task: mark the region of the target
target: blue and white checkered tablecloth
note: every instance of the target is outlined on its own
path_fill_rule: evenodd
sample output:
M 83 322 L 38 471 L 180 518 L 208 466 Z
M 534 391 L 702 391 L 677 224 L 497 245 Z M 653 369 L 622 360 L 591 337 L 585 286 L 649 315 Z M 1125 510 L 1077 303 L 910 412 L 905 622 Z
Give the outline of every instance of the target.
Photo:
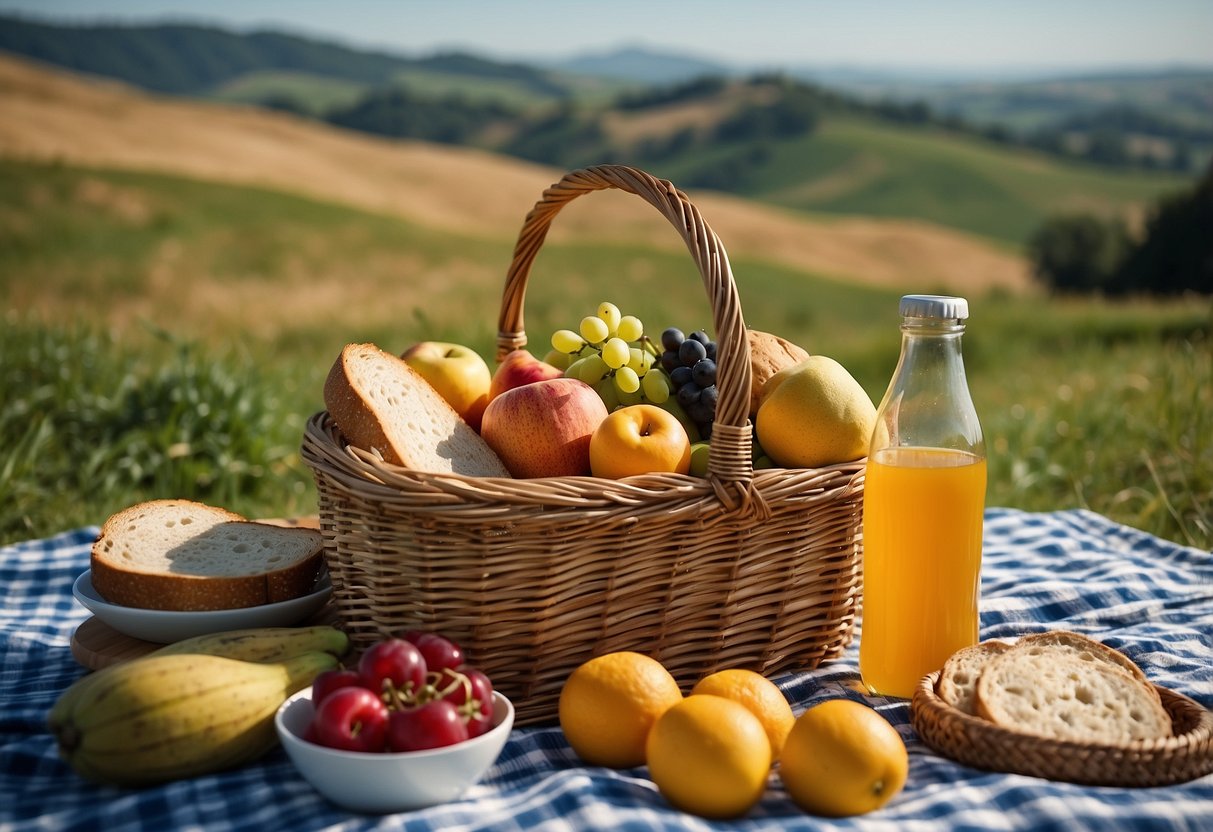
M 71 632 L 89 615 L 71 596 L 72 581 L 85 569 L 95 528 L 84 529 L 0 549 L 0 582 L 5 598 L 0 615 L 0 830 L 103 829 L 107 831 L 191 829 L 252 830 L 376 829 L 451 830 L 862 829 L 866 830 L 1009 829 L 1039 830 L 1112 829 L 1213 830 L 1213 774 L 1185 784 L 1149 789 L 1096 788 L 968 769 L 934 753 L 914 735 L 905 701 L 868 697 L 859 691 L 854 645 L 843 658 L 811 672 L 777 678 L 797 713 L 827 698 L 844 697 L 869 702 L 897 727 L 911 754 L 907 788 L 880 812 L 841 821 L 818 818 L 800 813 L 773 775 L 765 798 L 744 818 L 729 824 L 711 823 L 669 808 L 641 768 L 618 772 L 581 765 L 557 728 L 517 729 L 487 777 L 457 802 L 423 811 L 378 817 L 349 814 L 324 800 L 296 774 L 281 749 L 242 769 L 141 790 L 100 787 L 81 781 L 58 757 L 44 717 L 59 694 L 83 672 L 69 652 Z M 1213 554 L 1169 543 L 1085 511 L 1036 514 L 992 508 L 986 518 L 981 617 L 983 639 L 1063 628 L 1087 633 L 1128 654 L 1156 681 L 1213 708 Z

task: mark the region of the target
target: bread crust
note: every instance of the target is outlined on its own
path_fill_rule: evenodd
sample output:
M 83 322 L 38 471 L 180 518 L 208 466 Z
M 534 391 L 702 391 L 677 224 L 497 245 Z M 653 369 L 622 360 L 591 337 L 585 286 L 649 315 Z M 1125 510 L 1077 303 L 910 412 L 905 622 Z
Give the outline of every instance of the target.
M 936 684 L 936 691 L 940 698 L 948 704 L 967 714 L 974 714 L 973 701 L 977 681 L 982 671 L 991 658 L 1010 649 L 1010 643 L 994 640 L 988 640 L 957 651 L 945 663 Z
M 420 471 L 478 476 L 510 477 L 509 471 L 488 445 L 429 383 L 400 357 L 386 352 L 373 344 L 347 344 L 332 366 L 324 384 L 324 401 L 330 416 L 346 440 L 355 447 L 379 452 L 387 462 Z M 387 376 L 386 380 L 391 386 L 389 400 L 395 397 L 395 403 L 376 402 L 371 399 L 375 393 L 369 381 L 359 375 L 360 365 L 370 365 Z
M 144 609 L 183 611 L 209 611 L 251 607 L 294 599 L 311 593 L 324 568 L 323 537 L 317 530 L 301 527 L 290 528 L 254 522 L 227 510 L 187 500 L 152 500 L 129 507 L 115 514 L 104 523 L 90 553 L 91 581 L 96 592 L 109 603 Z M 119 563 L 111 554 L 115 545 L 140 516 L 157 515 L 166 511 L 181 511 L 211 521 L 211 529 L 237 523 L 242 531 L 274 535 L 271 540 L 299 539 L 307 552 L 289 565 L 279 569 L 248 574 L 222 575 L 199 575 L 151 570 L 136 565 Z
M 1171 736 L 1171 717 L 1161 703 L 1160 695 L 1137 665 L 1119 652 L 1078 634 L 1061 631 L 1024 638 L 984 664 L 973 697 L 974 714 L 1000 726 L 1025 733 L 1057 739 L 1111 743 Z

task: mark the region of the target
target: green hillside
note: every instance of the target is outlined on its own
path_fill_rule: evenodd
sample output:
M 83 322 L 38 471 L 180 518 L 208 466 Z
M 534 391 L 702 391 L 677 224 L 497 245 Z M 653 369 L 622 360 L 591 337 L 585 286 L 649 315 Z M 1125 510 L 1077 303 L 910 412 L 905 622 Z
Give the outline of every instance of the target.
M 140 499 L 169 496 L 210 501 L 254 517 L 314 513 L 315 488 L 297 453 L 304 421 L 320 407 L 323 376 L 344 343 L 368 339 L 396 351 L 424 338 L 465 342 L 489 357 L 510 244 L 426 230 L 395 219 L 282 194 L 156 175 L 0 162 L 0 355 L 0 545 L 95 522 Z M 1010 296 L 975 300 L 965 347 L 970 383 L 991 455 L 988 505 L 1044 510 L 1081 506 L 1178 541 L 1207 548 L 1213 541 L 1213 364 L 1208 360 L 1213 331 L 1207 299 L 1126 305 Z M 632 244 L 548 244 L 540 254 L 527 296 L 526 325 L 537 352 L 554 328 L 567 327 L 605 299 L 641 316 L 649 328 L 710 326 L 706 301 L 688 256 Z M 747 323 L 841 360 L 876 400 L 882 393 L 898 353 L 896 292 L 822 280 L 810 274 L 740 258 L 733 262 Z

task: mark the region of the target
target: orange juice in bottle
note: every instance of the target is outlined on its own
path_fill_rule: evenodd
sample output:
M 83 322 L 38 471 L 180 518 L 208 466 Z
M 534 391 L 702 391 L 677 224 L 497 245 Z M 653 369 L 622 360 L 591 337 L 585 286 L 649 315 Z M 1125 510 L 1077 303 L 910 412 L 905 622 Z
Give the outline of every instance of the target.
M 965 299 L 910 294 L 902 299 L 902 350 L 898 365 L 879 409 L 867 465 L 864 490 L 864 588 L 860 643 L 860 674 L 869 692 L 909 698 L 922 676 L 940 668 L 953 652 L 978 641 L 981 548 L 986 481 L 986 459 L 981 429 L 968 390 L 960 344 L 968 313 Z

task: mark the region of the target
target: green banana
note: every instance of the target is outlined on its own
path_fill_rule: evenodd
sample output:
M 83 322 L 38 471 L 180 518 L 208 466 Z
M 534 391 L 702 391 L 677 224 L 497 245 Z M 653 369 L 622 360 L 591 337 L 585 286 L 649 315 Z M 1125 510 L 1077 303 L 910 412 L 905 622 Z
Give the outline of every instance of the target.
M 349 638 L 342 630 L 329 626 L 318 625 L 309 627 L 250 628 L 197 636 L 166 645 L 144 656 L 191 654 L 205 654 L 258 663 L 277 663 L 307 652 L 325 652 L 339 658 L 349 649 Z M 103 680 L 118 667 L 110 666 L 81 678 L 58 699 L 47 717 L 53 728 L 73 706 L 74 700 L 84 695 L 90 686 Z
M 225 657 L 190 653 L 146 656 L 112 668 L 97 682 L 92 683 L 51 721 L 61 756 L 82 776 L 94 781 L 125 786 L 142 786 L 214 772 L 251 761 L 267 751 L 277 742 L 272 717 L 285 698 L 309 685 L 319 673 L 339 666 L 336 657 L 324 652 L 309 652 L 272 664 L 248 662 Z

